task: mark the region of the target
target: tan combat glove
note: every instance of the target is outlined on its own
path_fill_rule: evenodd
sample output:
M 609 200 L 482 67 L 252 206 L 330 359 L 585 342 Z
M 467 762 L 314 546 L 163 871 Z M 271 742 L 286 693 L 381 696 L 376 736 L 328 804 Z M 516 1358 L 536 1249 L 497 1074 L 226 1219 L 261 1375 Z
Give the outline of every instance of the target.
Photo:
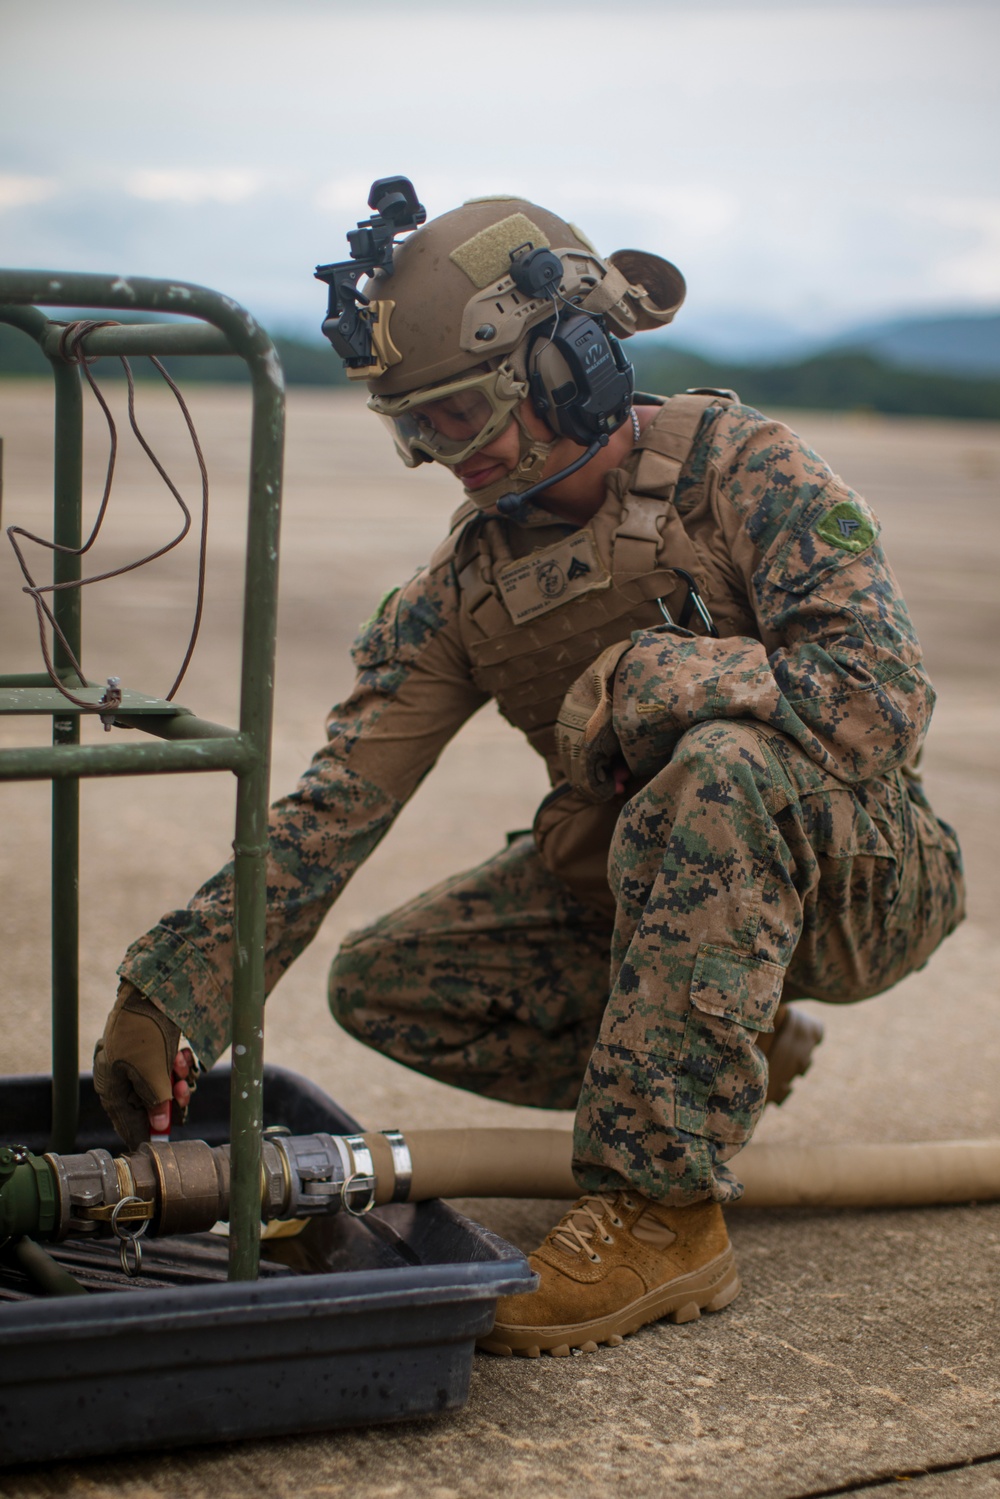
M 631 647 L 631 640 L 626 640 L 607 648 L 573 684 L 565 696 L 557 718 L 555 730 L 557 747 L 564 772 L 572 785 L 595 801 L 609 800 L 617 791 L 615 768 L 624 766 L 620 746 L 612 722 L 614 676 L 621 659 Z
M 95 1090 L 116 1131 L 131 1151 L 150 1138 L 148 1111 L 157 1105 L 174 1101 L 173 1065 L 181 1040 L 180 1028 L 126 980 L 119 987 L 117 1002 L 107 1020 L 103 1038 L 96 1044 L 93 1069 Z M 193 1076 L 189 1085 L 193 1092 Z

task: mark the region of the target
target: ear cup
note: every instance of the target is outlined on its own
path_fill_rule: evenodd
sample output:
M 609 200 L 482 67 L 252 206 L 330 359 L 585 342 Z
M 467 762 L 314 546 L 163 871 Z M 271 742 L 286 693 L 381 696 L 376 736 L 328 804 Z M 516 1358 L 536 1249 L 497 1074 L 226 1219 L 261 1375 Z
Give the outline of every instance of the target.
M 634 372 L 618 341 L 607 333 L 599 320 L 583 312 L 562 313 L 536 334 L 528 356 L 529 391 L 535 411 L 555 432 L 585 446 L 610 435 L 628 418 L 634 387 Z

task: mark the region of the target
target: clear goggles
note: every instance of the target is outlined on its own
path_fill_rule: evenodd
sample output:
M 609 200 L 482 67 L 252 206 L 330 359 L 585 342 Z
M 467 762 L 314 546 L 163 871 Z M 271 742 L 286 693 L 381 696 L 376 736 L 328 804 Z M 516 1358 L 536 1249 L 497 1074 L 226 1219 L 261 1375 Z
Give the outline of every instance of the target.
M 399 396 L 372 395 L 367 405 L 389 426 L 396 448 L 406 465 L 412 467 L 427 459 L 456 467 L 495 438 L 501 432 L 528 391 L 527 383 L 517 377 L 507 364 L 494 369 L 478 371 L 454 380 Z

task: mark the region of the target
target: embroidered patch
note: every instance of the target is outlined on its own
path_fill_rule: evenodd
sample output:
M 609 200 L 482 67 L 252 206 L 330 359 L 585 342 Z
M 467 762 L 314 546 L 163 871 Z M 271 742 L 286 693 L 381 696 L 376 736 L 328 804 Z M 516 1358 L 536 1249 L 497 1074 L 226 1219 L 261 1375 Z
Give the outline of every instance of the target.
M 360 624 L 359 629 L 362 632 L 372 627 L 385 613 L 391 600 L 399 593 L 400 589 L 396 586 L 385 591 L 379 600 L 372 614 Z
M 864 551 L 875 540 L 876 532 L 872 522 L 859 505 L 851 501 L 843 501 L 826 512 L 814 528 L 817 535 L 830 544 L 854 553 Z
M 497 568 L 495 574 L 504 602 L 514 623 L 519 624 L 550 611 L 587 592 L 606 587 L 610 584 L 610 576 L 598 553 L 592 531 L 587 530 L 574 533 L 551 546 Z

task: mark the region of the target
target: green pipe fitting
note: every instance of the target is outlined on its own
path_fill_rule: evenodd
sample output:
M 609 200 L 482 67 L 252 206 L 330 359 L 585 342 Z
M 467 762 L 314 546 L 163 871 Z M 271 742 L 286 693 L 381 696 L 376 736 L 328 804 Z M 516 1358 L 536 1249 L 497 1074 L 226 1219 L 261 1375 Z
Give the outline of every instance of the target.
M 22 1146 L 0 1147 L 0 1240 L 27 1235 L 45 1236 L 55 1230 L 59 1221 L 59 1208 L 56 1182 L 50 1166 L 44 1158 L 33 1155 Z
M 28 1237 L 22 1237 L 11 1244 L 4 1253 L 28 1278 L 36 1288 L 46 1295 L 59 1296 L 83 1296 L 88 1294 L 84 1286 L 58 1264 L 43 1248 Z

